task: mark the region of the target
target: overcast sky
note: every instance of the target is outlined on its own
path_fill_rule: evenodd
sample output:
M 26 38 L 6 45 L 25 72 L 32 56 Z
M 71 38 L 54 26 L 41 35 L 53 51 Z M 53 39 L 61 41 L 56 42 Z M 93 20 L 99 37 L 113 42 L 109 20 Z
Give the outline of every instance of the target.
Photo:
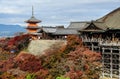
M 95 20 L 105 15 L 115 9 L 119 7 L 120 7 L 120 0 L 0 0 L 0 24 L 17 24 L 25 26 L 27 24 L 23 22 L 30 18 L 32 14 L 32 4 L 34 7 L 34 13 L 36 18 L 42 20 L 41 26 L 46 25 L 50 26 L 63 25 L 67 26 L 69 25 L 71 21 L 86 21 Z

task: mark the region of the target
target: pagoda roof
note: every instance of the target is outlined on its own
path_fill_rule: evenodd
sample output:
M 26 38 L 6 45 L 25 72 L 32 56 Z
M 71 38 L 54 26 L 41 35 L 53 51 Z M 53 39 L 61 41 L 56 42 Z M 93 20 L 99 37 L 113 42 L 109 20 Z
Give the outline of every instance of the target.
M 37 19 L 36 19 L 33 15 L 31 18 L 24 22 L 29 23 L 38 23 L 42 21 Z

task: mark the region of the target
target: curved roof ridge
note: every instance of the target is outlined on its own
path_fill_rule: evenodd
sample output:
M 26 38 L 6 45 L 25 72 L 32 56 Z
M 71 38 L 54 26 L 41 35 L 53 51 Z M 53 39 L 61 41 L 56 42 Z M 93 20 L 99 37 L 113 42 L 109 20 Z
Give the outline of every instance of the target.
M 114 10 L 102 17 L 96 20 L 97 21 L 103 21 L 103 22 L 111 15 L 119 11 L 120 11 L 120 7 L 118 7 L 118 8 Z
M 70 23 L 83 23 L 90 22 L 92 21 L 73 21 Z

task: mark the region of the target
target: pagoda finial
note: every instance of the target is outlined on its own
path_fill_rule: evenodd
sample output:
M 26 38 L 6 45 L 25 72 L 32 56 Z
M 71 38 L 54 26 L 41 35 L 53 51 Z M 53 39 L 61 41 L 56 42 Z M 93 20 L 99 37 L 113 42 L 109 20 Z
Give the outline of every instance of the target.
M 34 15 L 34 7 L 32 5 L 32 18 Z

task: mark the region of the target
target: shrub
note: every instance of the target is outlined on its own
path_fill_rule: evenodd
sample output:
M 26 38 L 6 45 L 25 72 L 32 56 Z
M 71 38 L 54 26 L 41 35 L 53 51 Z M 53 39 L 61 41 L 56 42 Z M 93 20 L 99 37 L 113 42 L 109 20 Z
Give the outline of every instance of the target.
M 49 73 L 48 74 L 48 70 L 44 69 L 40 69 L 39 71 L 35 73 L 36 77 L 36 79 L 46 79 Z
M 82 43 L 82 39 L 80 38 L 76 35 L 69 35 L 67 38 L 67 44 L 66 49 L 68 54 L 70 51 L 74 51 L 75 50 L 77 46 L 82 46 L 83 44 Z
M 99 71 L 100 67 L 101 63 L 100 64 L 101 57 L 102 56 L 98 53 L 91 51 L 83 46 L 82 43 L 81 39 L 77 38 L 79 37 L 71 36 L 73 37 L 68 37 L 68 41 L 67 45 L 61 48 L 56 48 L 53 50 L 52 50 L 54 47 L 50 50 L 47 50 L 48 52 L 40 57 L 40 58 L 36 56 L 29 54 L 23 52 L 23 53 L 18 54 L 18 56 L 12 59 L 10 59 L 1 63 L 0 64 L 0 71 L 6 71 L 12 68 L 20 68 L 20 70 L 29 72 L 30 74 L 29 74 L 25 77 L 29 79 L 33 78 L 31 74 L 31 73 L 34 73 L 36 75 L 36 79 L 67 79 L 67 78 L 64 77 L 69 77 L 68 79 L 99 79 L 100 69 Z M 57 46 L 56 44 L 55 46 Z M 64 76 L 61 76 L 62 75 Z
M 42 67 L 41 64 L 41 60 L 37 57 L 31 54 L 23 53 L 21 52 L 15 59 L 15 61 L 17 65 L 21 70 L 31 72 L 35 72 L 39 71 Z
M 57 77 L 56 79 L 71 79 L 69 77 L 59 76 L 61 77 Z
M 11 51 L 15 50 L 13 51 L 18 52 L 27 47 L 30 41 L 29 38 L 30 40 L 30 35 L 26 34 L 24 35 L 16 36 L 12 38 L 1 40 L 0 39 L 1 43 L 0 41 L 0 47 L 4 50 L 10 51 L 13 50 Z
M 82 41 L 82 40 L 75 36 L 68 36 L 67 46 L 64 46 L 66 47 L 61 50 L 63 51 L 59 50 L 61 51 L 54 51 L 54 53 L 52 54 L 47 55 L 44 57 L 43 58 L 42 65 L 47 69 L 48 69 L 50 75 L 52 76 L 51 79 L 55 79 L 57 77 L 61 75 L 65 75 L 66 76 L 71 78 L 69 79 L 95 79 L 99 78 L 100 71 L 99 71 L 101 63 L 100 64 L 101 57 L 100 53 L 93 52 L 83 46 Z M 98 69 L 97 70 L 94 68 L 98 67 Z
M 35 79 L 35 74 L 27 74 L 26 78 L 24 79 Z

